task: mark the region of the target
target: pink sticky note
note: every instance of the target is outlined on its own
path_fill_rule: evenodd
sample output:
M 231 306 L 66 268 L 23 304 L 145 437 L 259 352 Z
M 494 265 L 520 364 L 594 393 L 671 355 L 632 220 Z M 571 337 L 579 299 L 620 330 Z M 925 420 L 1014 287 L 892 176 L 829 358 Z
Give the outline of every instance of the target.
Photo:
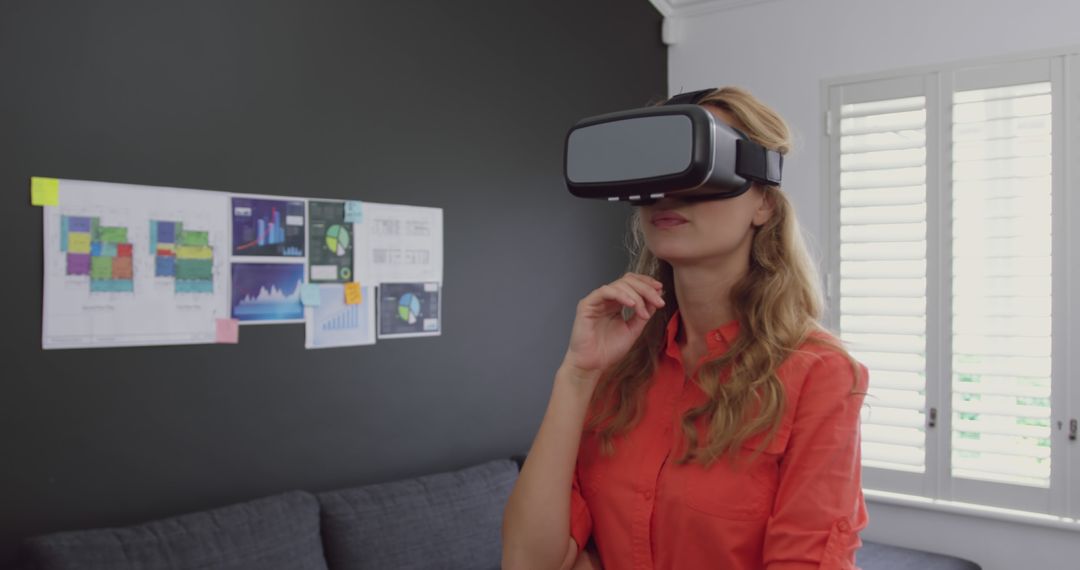
M 235 319 L 216 319 L 216 343 L 238 343 L 239 322 Z

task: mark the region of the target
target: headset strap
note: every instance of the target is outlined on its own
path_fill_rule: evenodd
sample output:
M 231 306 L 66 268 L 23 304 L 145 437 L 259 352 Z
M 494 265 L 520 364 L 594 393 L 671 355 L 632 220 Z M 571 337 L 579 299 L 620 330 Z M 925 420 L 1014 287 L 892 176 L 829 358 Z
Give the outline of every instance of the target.
M 706 89 L 675 95 L 668 99 L 663 105 L 688 104 L 695 104 L 702 98 L 715 90 L 715 88 L 708 88 Z
M 736 173 L 746 179 L 753 180 L 762 184 L 775 186 L 780 184 L 784 156 L 777 151 L 768 149 L 747 138 L 736 140 Z M 735 130 L 745 137 L 742 131 Z
M 745 178 L 767 185 L 778 185 L 781 181 L 781 175 L 783 163 L 783 155 L 774 150 L 767 149 L 753 141 L 743 132 L 739 129 L 733 129 L 741 136 L 736 145 L 736 173 Z M 707 95 L 715 91 L 715 87 L 676 95 L 667 100 L 663 105 L 690 104 L 696 104 Z

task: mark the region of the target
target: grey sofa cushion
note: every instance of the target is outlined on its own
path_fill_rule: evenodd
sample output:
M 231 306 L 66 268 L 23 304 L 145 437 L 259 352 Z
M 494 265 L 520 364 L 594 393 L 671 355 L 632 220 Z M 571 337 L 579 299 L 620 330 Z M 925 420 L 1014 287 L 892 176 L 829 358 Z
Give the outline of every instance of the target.
M 518 475 L 517 465 L 509 459 L 500 459 L 456 471 L 317 494 L 322 507 L 322 528 L 325 554 L 330 568 L 354 570 L 498 569 L 501 565 L 501 530 L 503 510 Z
M 954 557 L 905 548 L 887 545 L 864 540 L 863 545 L 856 553 L 856 563 L 863 570 L 980 570 L 980 566 L 972 562 Z
M 328 570 L 322 552 L 319 530 L 318 503 L 311 493 L 295 491 L 226 507 L 159 520 L 136 526 L 53 533 L 27 539 L 24 548 L 31 569 L 40 570 Z

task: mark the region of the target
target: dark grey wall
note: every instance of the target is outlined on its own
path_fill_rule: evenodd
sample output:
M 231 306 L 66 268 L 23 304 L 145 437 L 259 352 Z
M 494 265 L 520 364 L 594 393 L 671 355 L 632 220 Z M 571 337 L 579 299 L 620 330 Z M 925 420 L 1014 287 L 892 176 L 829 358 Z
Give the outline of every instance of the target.
M 5 0 L 0 6 L 0 175 L 2 185 L 5 317 L 0 415 L 0 566 L 9 562 L 20 537 L 55 530 L 133 523 L 298 488 L 315 491 L 448 470 L 527 451 L 546 407 L 552 376 L 564 352 L 577 299 L 620 274 L 626 265 L 622 241 L 628 207 L 571 198 L 560 181 L 564 131 L 581 116 L 637 106 L 666 94 L 666 55 L 659 37 L 660 17 L 646 0 L 430 2 L 54 2 Z M 304 351 L 302 324 L 242 328 L 240 345 L 41 351 L 41 213 L 27 202 L 30 175 L 245 192 L 343 198 L 442 207 L 445 224 L 444 334 L 436 338 L 383 341 L 372 347 Z

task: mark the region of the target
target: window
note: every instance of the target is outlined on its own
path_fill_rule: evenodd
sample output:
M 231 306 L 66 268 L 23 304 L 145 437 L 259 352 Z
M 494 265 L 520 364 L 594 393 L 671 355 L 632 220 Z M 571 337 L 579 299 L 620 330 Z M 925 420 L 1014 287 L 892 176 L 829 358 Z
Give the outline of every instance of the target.
M 1080 379 L 1068 367 L 1080 372 L 1075 314 L 1080 303 L 1079 240 L 1069 238 L 1068 223 L 1080 224 L 1078 199 L 1065 200 L 1065 189 L 1080 186 L 1071 180 L 1066 152 L 1080 156 L 1076 125 L 1080 100 L 1080 69 L 1075 52 L 1062 52 L 1002 61 L 961 64 L 823 82 L 826 110 L 825 178 L 829 197 L 826 206 L 828 319 L 855 356 L 868 366 L 872 377 L 862 421 L 864 485 L 871 489 L 1070 517 L 1080 516 L 1080 450 L 1071 434 L 1080 406 Z
M 858 357 L 874 372 L 871 403 L 873 412 L 863 423 L 863 462 L 880 468 L 921 473 L 925 472 L 925 427 L 926 233 L 926 97 L 918 96 L 843 104 L 840 109 L 840 327 L 842 338 L 858 351 Z
M 1051 306 L 1051 143 L 1052 123 L 1050 82 L 1040 82 L 954 92 L 952 99 L 952 396 L 952 476 L 1046 488 L 1050 483 Z

